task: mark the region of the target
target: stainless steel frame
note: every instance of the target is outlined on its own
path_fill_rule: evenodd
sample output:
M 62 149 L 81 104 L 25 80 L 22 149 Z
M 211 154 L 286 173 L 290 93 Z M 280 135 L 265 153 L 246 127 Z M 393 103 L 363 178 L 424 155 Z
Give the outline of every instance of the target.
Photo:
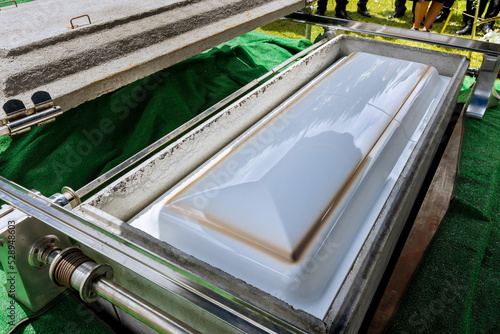
M 164 149 L 72 211 L 63 208 L 42 197 L 0 177 L 0 199 L 30 216 L 48 230 L 54 230 L 76 241 L 87 254 L 100 262 L 110 263 L 117 274 L 117 282 L 165 312 L 194 327 L 209 326 L 208 331 L 238 331 L 263 333 L 357 331 L 376 284 L 380 278 L 441 138 L 449 119 L 468 64 L 463 57 L 345 36 L 341 36 L 331 43 L 323 42 L 315 53 L 298 62 L 280 74 L 286 86 L 273 89 L 277 94 L 268 100 L 261 93 L 272 86 L 275 79 L 252 91 L 217 114 L 212 108 L 202 115 L 212 117 L 195 128 L 178 141 Z M 453 77 L 450 93 L 439 102 L 439 110 L 424 133 L 425 140 L 420 141 L 396 187 L 370 234 L 339 294 L 335 298 L 328 314 L 322 320 L 299 310 L 295 310 L 278 299 L 179 251 L 159 241 L 155 241 L 123 222 L 148 205 L 149 197 L 137 203 L 137 196 L 142 190 L 140 183 L 133 183 L 141 168 L 167 158 L 183 145 L 194 145 L 182 143 L 184 139 L 199 141 L 203 139 L 197 131 L 204 128 L 236 125 L 234 129 L 209 144 L 210 149 L 189 161 L 182 161 L 184 169 L 168 176 L 168 181 L 149 195 L 153 198 L 194 169 L 206 156 L 218 150 L 262 115 L 243 116 L 242 102 L 253 103 L 261 102 L 276 105 L 299 88 L 305 82 L 342 56 L 358 50 L 367 50 L 376 54 L 393 56 L 436 66 L 441 74 Z M 311 23 L 331 27 L 332 20 L 345 29 L 374 30 L 380 35 L 432 42 L 441 39 L 440 35 L 429 35 L 402 29 L 376 26 L 362 23 L 316 17 Z M 94 181 L 77 192 L 79 196 L 84 196 L 131 164 L 142 160 L 175 136 L 171 134 L 103 177 Z M 481 42 L 461 45 L 496 55 L 500 55 L 500 46 Z M 113 203 L 106 202 L 106 196 L 119 195 Z M 449 37 L 448 42 L 464 43 L 461 38 Z M 128 187 L 138 192 L 134 198 L 126 191 Z M 189 123 L 182 131 L 200 122 L 201 118 Z M 294 76 L 298 68 L 311 72 Z M 125 212 L 119 218 L 117 211 L 121 206 Z M 116 189 L 126 189 L 120 194 Z M 299 20 L 294 13 L 294 20 Z
M 187 312 L 177 311 L 187 308 L 195 314 L 207 314 L 218 327 L 206 331 L 219 330 L 253 332 L 301 332 L 356 331 L 366 310 L 367 304 L 374 292 L 374 282 L 378 282 L 409 211 L 448 121 L 468 63 L 463 57 L 401 46 L 346 36 L 340 36 L 284 71 L 276 78 L 257 88 L 149 159 L 72 211 L 68 211 L 44 199 L 34 201 L 28 192 L 16 188 L 6 180 L 0 179 L 0 198 L 39 220 L 78 241 L 84 252 L 99 262 L 110 263 L 115 270 L 117 283 L 186 323 L 197 325 L 196 320 L 183 318 Z M 162 193 L 168 182 L 155 190 L 144 184 L 142 173 L 148 165 L 154 162 L 165 164 L 179 160 L 183 163 L 182 173 L 188 173 L 197 166 L 197 160 L 187 161 L 179 151 L 185 145 L 195 147 L 207 132 L 218 133 L 215 129 L 230 126 L 235 133 L 225 133 L 226 139 L 218 137 L 219 142 L 203 143 L 208 153 L 218 150 L 233 136 L 247 128 L 254 118 L 244 119 L 245 109 L 263 103 L 276 104 L 294 92 L 292 84 L 301 87 L 297 81 L 306 82 L 338 58 L 355 51 L 367 51 L 377 54 L 394 56 L 403 59 L 422 62 L 431 61 L 438 69 L 440 74 L 452 77 L 450 92 L 439 104 L 439 109 L 418 146 L 390 198 L 370 234 L 367 241 L 326 317 L 319 319 L 299 310 L 295 310 L 278 299 L 179 251 L 164 243 L 153 239 L 122 221 L 148 205 L 150 199 L 143 199 L 137 187 L 142 186 L 154 193 Z M 156 170 L 169 178 L 171 182 L 180 177 L 156 165 Z M 114 193 L 114 189 L 123 189 L 110 203 L 100 199 Z M 170 301 L 172 308 L 158 300 L 159 296 Z M 272 98 L 261 94 L 265 89 Z M 272 85 L 279 80 L 283 85 Z M 156 180 L 156 175 L 147 175 Z

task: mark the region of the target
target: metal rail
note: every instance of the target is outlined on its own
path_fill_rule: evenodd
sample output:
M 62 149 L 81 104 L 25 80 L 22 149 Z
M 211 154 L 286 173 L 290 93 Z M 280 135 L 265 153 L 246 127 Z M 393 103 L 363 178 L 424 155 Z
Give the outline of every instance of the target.
M 500 66 L 500 44 L 439 34 L 424 32 L 369 23 L 350 21 L 321 16 L 304 14 L 305 13 L 295 12 L 286 17 L 287 20 L 308 24 L 312 24 L 329 28 L 393 38 L 403 39 L 457 49 L 475 52 L 484 53 L 484 58 L 477 79 L 477 84 L 472 98 L 466 113 L 467 117 L 478 119 L 482 119 L 487 108 L 494 104 L 490 101 L 498 102 L 492 96 L 492 92 L 495 80 L 498 74 Z
M 345 20 L 315 15 L 309 15 L 298 12 L 287 15 L 286 19 L 297 22 L 354 32 L 363 33 L 380 36 L 404 39 L 458 49 L 483 53 L 493 55 L 500 56 L 500 44 L 486 42 L 484 41 L 472 40 L 464 38 L 425 32 L 417 31 L 413 31 L 409 29 L 386 26 L 376 24 Z
M 331 38 L 326 38 L 321 41 L 296 54 L 257 79 L 253 80 L 233 93 L 174 130 L 133 156 L 124 161 L 107 172 L 76 191 L 77 197 L 81 198 L 87 195 L 100 186 L 137 163 L 143 160 L 155 151 L 160 148 L 186 131 L 215 113 L 232 101 L 278 72 L 293 62 L 328 42 Z

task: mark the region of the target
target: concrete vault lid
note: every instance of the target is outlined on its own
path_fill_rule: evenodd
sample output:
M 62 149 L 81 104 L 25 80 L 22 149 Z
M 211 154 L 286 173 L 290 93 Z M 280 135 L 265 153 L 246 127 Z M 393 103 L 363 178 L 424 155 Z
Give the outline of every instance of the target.
M 32 108 L 30 97 L 35 91 L 42 90 L 49 92 L 57 104 L 66 110 L 179 62 L 214 46 L 304 7 L 304 0 L 257 0 L 249 1 L 219 0 L 145 0 L 140 2 L 129 0 L 103 0 L 98 2 L 90 0 L 71 1 L 59 0 L 46 0 L 30 2 L 2 8 L 0 12 L 0 90 L 0 104 L 12 99 L 18 99 L 24 102 L 28 108 Z M 0 110 L 0 119 L 5 117 L 4 110 Z

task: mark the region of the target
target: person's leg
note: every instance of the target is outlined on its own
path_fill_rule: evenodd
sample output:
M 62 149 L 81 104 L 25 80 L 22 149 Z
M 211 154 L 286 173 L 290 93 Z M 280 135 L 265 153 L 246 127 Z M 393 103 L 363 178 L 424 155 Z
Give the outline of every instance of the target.
M 481 0 L 480 2 L 480 6 L 478 14 L 478 17 L 483 17 L 483 13 L 485 12 L 486 7 L 489 2 L 489 0 Z M 474 7 L 474 11 L 473 16 L 475 13 L 475 9 Z
M 415 10 L 415 18 L 413 24 L 413 29 L 419 29 L 423 18 L 424 17 L 428 7 L 429 3 L 429 1 L 424 1 L 416 3 Z
M 415 12 L 416 4 L 419 2 L 416 0 L 415 1 L 411 1 L 413 2 L 412 7 L 412 22 L 415 22 Z M 424 16 L 421 21 L 420 25 L 422 26 L 424 25 L 425 13 Z M 432 0 L 427 0 L 430 1 Z
M 347 20 L 352 20 L 352 18 L 347 14 L 346 7 L 348 3 L 348 0 L 339 0 L 337 1 L 336 2 L 336 7 L 335 9 L 336 13 L 336 17 Z
M 466 7 L 466 11 L 464 12 L 463 19 L 465 26 L 461 29 L 455 32 L 455 34 L 460 35 L 462 35 L 471 34 L 473 25 L 473 18 L 475 14 L 476 9 L 474 0 L 467 0 Z M 482 15 L 486 7 L 488 0 L 482 0 L 480 4 L 478 15 L 478 17 L 482 17 Z M 464 15 L 467 14 L 469 15 Z
M 443 6 L 443 7 L 437 18 L 435 20 L 436 23 L 439 23 L 444 21 L 447 19 L 451 12 L 451 8 L 453 7 L 455 0 L 445 0 Z
M 316 14 L 323 16 L 324 16 L 325 12 L 326 12 L 327 4 L 328 0 L 318 0 L 317 5 L 317 10 Z
M 370 13 L 368 11 L 367 6 L 368 0 L 359 0 L 357 4 L 358 8 L 357 12 L 363 16 L 367 17 L 371 17 Z
M 467 0 L 466 3 L 466 11 L 463 13 L 469 15 L 474 16 L 475 12 L 475 1 L 473 0 Z M 469 16 L 463 15 L 463 22 L 467 25 L 472 25 L 473 18 Z M 486 1 L 488 0 L 483 0 L 483 2 Z
M 389 19 L 399 18 L 400 17 L 404 16 L 404 14 L 406 10 L 406 5 L 405 7 L 406 0 L 395 0 L 395 8 L 394 12 L 389 15 Z
M 444 9 L 445 7 L 449 9 L 454 5 L 455 1 L 456 0 L 445 0 L 443 6 Z
M 400 13 L 404 14 L 407 8 L 406 9 L 405 3 L 406 5 L 406 0 L 395 0 L 395 11 L 396 11 Z
M 484 19 L 497 17 L 500 11 L 500 0 L 490 0 L 489 3 L 488 8 L 484 17 Z M 482 26 L 482 30 L 484 34 L 486 34 L 491 31 L 492 31 L 495 23 L 495 21 L 491 21 L 491 22 L 484 23 Z
M 359 0 L 358 3 L 358 13 L 366 17 L 372 17 L 368 11 L 368 9 L 366 6 L 367 3 L 368 5 L 368 0 Z
M 436 18 L 440 12 L 443 6 L 443 3 L 432 1 L 432 3 L 427 13 L 426 17 L 422 31 L 429 31 L 430 28 Z
M 455 34 L 460 35 L 464 35 L 471 34 L 472 30 L 473 20 L 474 13 L 475 14 L 474 0 L 467 0 L 466 5 L 466 10 L 463 14 L 463 21 L 466 25 L 459 30 L 455 32 Z M 472 15 L 472 17 L 468 16 L 468 15 Z M 486 1 L 488 0 L 484 0 L 482 1 Z
M 484 17 L 485 18 L 492 18 L 498 16 L 498 15 L 500 11 L 500 0 L 490 0 L 488 6 L 488 8 Z

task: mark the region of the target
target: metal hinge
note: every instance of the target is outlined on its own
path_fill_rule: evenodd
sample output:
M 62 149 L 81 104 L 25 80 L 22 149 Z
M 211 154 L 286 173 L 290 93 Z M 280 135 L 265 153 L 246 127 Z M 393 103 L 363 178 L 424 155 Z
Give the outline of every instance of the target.
M 62 109 L 58 106 L 54 106 L 53 101 L 49 93 L 42 91 L 34 93 L 31 99 L 35 106 L 34 109 L 27 110 L 24 103 L 22 101 L 15 99 L 7 101 L 3 106 L 6 116 L 2 121 L 3 126 L 0 126 L 0 136 L 11 136 L 29 131 L 32 126 L 39 126 L 55 120 L 55 118 L 63 113 Z

